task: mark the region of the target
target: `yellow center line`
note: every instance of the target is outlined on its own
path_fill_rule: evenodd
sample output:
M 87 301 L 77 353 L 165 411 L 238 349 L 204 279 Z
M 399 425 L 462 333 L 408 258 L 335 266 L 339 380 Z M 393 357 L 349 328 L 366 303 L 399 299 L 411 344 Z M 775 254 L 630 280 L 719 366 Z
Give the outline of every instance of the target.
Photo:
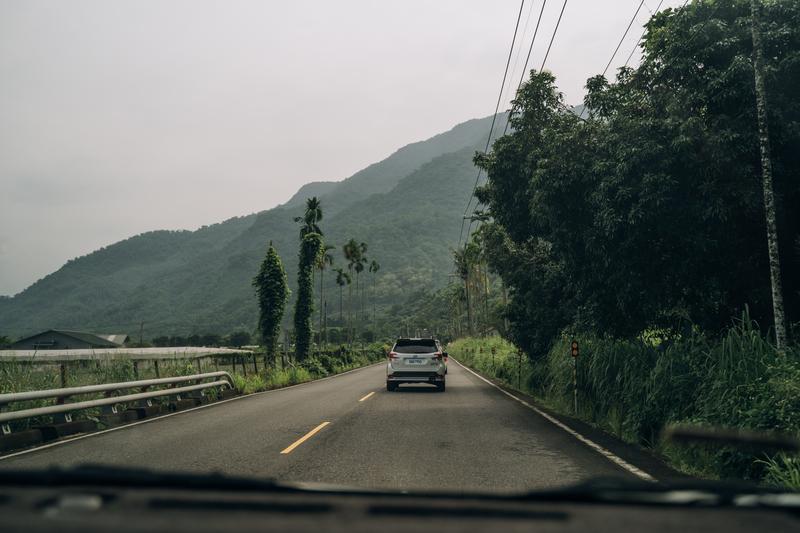
M 304 442 L 309 439 L 321 430 L 331 423 L 326 421 L 322 423 L 310 431 L 308 433 L 280 452 L 282 454 L 289 454 L 296 448 Z
M 357 401 L 362 402 L 368 399 L 373 395 L 375 394 L 375 391 L 374 391 L 372 392 L 371 392 L 366 395 L 359 400 Z

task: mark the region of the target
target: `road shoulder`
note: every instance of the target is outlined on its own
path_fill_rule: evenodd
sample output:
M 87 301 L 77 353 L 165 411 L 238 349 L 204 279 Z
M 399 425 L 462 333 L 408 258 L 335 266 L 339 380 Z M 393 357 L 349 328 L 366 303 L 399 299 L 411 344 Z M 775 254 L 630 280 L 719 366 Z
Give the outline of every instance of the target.
M 560 423 L 573 432 L 608 451 L 616 457 L 651 476 L 661 483 L 680 482 L 693 478 L 670 467 L 660 458 L 650 451 L 626 442 L 603 430 L 578 419 L 556 412 L 549 408 L 544 406 L 534 397 L 514 389 L 496 378 L 487 376 L 467 365 L 450 357 L 453 361 L 496 387 L 508 395 L 528 404 Z

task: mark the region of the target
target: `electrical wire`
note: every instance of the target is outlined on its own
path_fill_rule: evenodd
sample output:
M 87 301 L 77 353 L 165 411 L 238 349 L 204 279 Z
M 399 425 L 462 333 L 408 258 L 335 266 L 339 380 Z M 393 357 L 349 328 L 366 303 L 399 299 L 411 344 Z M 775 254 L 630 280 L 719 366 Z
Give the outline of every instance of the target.
M 508 55 L 499 95 L 497 101 L 488 136 L 484 153 L 487 153 L 491 142 L 492 135 L 503 93 L 515 44 L 525 0 L 521 0 L 520 6 L 515 25 L 514 33 Z M 458 243 L 458 247 L 460 247 L 463 236 L 465 221 L 471 205 L 481 176 L 482 169 L 479 169 L 476 179 L 463 214 L 460 234 Z

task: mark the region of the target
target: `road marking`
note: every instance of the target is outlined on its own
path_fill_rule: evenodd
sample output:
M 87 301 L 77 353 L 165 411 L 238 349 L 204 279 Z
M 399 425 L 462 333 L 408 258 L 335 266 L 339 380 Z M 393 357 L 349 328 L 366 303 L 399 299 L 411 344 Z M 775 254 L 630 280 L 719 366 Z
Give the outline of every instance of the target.
M 12 453 L 0 456 L 0 461 L 67 444 L 76 441 L 99 436 L 108 433 L 127 429 L 140 425 L 156 422 L 173 416 L 177 416 L 203 409 L 215 407 L 225 403 L 243 400 L 266 394 L 277 393 L 323 381 L 333 379 L 379 365 L 385 365 L 383 361 L 369 365 L 353 369 L 345 372 L 306 382 L 275 389 L 242 395 L 179 411 L 160 415 L 147 419 L 90 433 L 84 434 Z
M 554 417 L 512 394 L 475 372 L 458 361 L 453 359 L 457 364 L 480 379 L 514 400 L 518 402 L 536 413 L 596 451 L 620 467 L 643 480 L 651 482 L 657 482 L 656 478 L 646 472 L 631 464 L 614 454 L 610 451 L 577 432 Z
M 369 393 L 357 401 L 362 402 L 370 398 L 371 396 L 375 394 L 375 391 Z
M 312 437 L 326 426 L 331 423 L 326 421 L 320 424 L 305 435 L 279 453 L 284 454 L 289 454 L 296 448 L 304 442 Z

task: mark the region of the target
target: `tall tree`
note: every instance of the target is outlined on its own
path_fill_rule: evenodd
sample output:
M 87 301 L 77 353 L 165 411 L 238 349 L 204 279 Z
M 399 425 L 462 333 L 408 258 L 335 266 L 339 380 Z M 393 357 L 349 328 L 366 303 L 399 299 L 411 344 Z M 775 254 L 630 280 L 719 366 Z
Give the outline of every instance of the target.
M 373 330 L 375 329 L 376 311 L 376 283 L 377 273 L 380 269 L 380 265 L 377 261 L 373 259 L 370 263 L 369 267 L 369 271 L 372 275 L 373 284 L 373 292 L 372 296 L 373 310 L 372 320 L 373 326 Z
M 359 289 L 359 278 L 361 273 L 365 270 L 368 260 L 366 255 L 367 247 L 367 243 L 361 242 L 358 246 L 358 251 L 355 260 L 354 268 L 356 275 L 356 295 L 358 300 L 357 305 L 356 323 L 360 327 L 364 317 L 364 287 L 362 284 L 360 292 Z
M 336 282 L 339 286 L 340 290 L 340 304 L 339 309 L 340 311 L 339 320 L 341 324 L 344 324 L 343 315 L 343 289 L 345 285 L 349 285 L 351 282 L 351 278 L 348 272 L 345 272 L 343 268 L 338 268 L 333 270 L 337 273 Z
M 259 329 L 266 352 L 271 358 L 275 357 L 282 321 L 289 292 L 286 274 L 279 256 L 271 241 L 259 271 L 253 281 L 257 296 L 259 307 Z
M 352 279 L 355 266 L 360 260 L 360 248 L 356 240 L 351 238 L 343 247 L 344 256 L 347 261 L 347 267 L 350 274 L 350 278 Z M 354 332 L 353 323 L 352 287 L 352 285 L 348 283 L 348 343 L 352 345 L 353 330 Z
M 763 195 L 765 211 L 767 239 L 767 246 L 769 261 L 774 321 L 777 347 L 779 351 L 783 352 L 786 342 L 786 323 L 783 300 L 778 234 L 771 161 L 764 65 L 760 15 L 761 0 L 751 0 L 751 27 L 754 61 L 753 61 L 759 135 L 759 143 L 761 162 Z
M 308 357 L 312 340 L 312 324 L 311 320 L 313 313 L 313 273 L 317 263 L 319 255 L 323 247 L 322 237 L 317 233 L 313 232 L 305 235 L 301 241 L 299 254 L 298 275 L 298 290 L 294 316 L 296 358 L 301 361 Z

